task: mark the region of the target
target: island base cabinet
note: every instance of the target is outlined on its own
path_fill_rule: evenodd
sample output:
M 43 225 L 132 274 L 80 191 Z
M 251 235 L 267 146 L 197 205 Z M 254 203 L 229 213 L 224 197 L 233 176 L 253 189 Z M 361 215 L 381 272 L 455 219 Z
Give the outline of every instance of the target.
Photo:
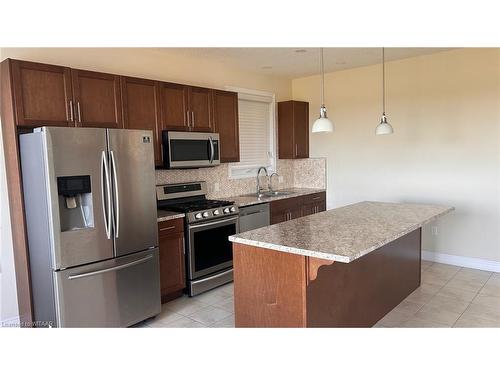
M 420 285 L 421 229 L 418 229 L 350 263 L 342 263 L 245 245 L 233 243 L 235 318 L 235 327 L 371 327 L 402 301 Z

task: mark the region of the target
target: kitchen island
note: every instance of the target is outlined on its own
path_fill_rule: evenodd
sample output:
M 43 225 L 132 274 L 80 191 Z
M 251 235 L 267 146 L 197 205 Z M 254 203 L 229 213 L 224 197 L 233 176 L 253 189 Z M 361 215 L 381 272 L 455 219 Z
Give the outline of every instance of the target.
M 454 209 L 448 206 L 373 202 L 362 202 L 235 235 L 229 238 L 233 243 L 235 318 L 236 327 L 371 327 L 420 285 L 421 239 L 421 227 Z

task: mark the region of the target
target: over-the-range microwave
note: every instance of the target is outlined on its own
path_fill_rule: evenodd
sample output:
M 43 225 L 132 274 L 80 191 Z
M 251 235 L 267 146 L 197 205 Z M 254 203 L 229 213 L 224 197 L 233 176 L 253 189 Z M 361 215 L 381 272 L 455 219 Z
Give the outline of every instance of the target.
M 189 132 L 163 131 L 162 134 L 164 168 L 172 169 L 209 167 L 219 165 L 220 163 L 220 157 L 219 134 L 215 133 Z

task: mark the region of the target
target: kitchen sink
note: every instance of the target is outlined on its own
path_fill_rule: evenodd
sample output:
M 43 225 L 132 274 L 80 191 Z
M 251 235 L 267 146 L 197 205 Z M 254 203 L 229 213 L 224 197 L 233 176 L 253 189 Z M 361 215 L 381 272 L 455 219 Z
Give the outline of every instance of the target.
M 292 191 L 269 191 L 262 193 L 265 195 L 263 196 L 268 196 L 272 197 L 273 196 L 280 196 L 294 194 L 294 192 Z
M 254 193 L 246 194 L 241 196 L 248 197 L 255 197 L 259 199 L 270 197 L 283 196 L 284 196 L 296 193 L 292 191 L 286 191 L 283 190 L 279 191 L 269 191 L 261 192 L 260 194 Z

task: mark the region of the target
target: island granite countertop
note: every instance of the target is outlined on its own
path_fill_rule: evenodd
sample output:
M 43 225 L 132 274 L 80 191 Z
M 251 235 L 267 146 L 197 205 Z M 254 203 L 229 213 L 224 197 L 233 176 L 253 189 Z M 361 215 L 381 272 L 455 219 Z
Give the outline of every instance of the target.
M 265 196 L 260 198 L 260 199 L 255 196 L 245 195 L 235 196 L 221 199 L 230 201 L 234 201 L 237 206 L 241 207 L 253 205 L 263 203 L 267 203 L 278 200 L 292 198 L 326 191 L 325 189 L 313 188 L 289 188 L 285 189 L 280 189 L 277 191 L 287 191 L 291 192 L 290 194 L 275 196 L 271 196 L 269 197 Z
M 346 263 L 351 262 L 360 257 L 419 228 L 440 216 L 448 213 L 455 209 L 448 206 L 400 203 L 370 202 L 366 201 L 330 210 L 235 235 L 229 237 L 230 241 L 262 248 Z

